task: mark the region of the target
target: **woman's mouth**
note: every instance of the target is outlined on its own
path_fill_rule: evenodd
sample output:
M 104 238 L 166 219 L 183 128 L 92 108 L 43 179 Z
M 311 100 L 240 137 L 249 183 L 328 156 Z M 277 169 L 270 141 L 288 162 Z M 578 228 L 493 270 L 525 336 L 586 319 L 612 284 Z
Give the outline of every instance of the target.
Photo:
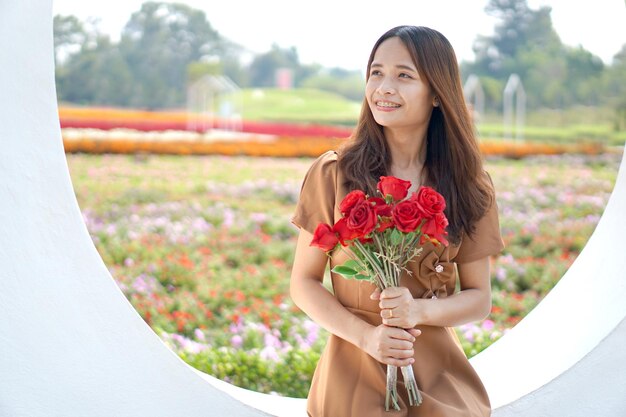
M 378 110 L 383 111 L 392 111 L 402 106 L 399 104 L 388 101 L 378 101 L 375 103 Z

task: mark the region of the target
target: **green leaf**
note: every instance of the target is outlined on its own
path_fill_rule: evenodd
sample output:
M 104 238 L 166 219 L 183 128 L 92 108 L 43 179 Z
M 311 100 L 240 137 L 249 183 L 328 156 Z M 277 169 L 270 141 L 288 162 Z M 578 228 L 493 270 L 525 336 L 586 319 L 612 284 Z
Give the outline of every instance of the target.
M 360 269 L 361 269 L 359 264 L 356 260 L 352 259 L 350 259 L 346 261 L 341 265 L 352 269 L 357 271 Z
M 344 265 L 338 265 L 340 266 L 335 266 L 332 270 L 332 272 L 342 275 L 346 277 L 352 277 L 358 274 L 359 273 L 355 270 L 351 268 Z
M 353 278 L 357 280 L 364 280 L 369 281 L 370 279 L 370 277 L 362 274 L 358 274 L 353 277 Z
M 391 234 L 390 238 L 391 242 L 394 246 L 400 244 L 402 240 L 402 234 L 399 230 L 394 228 Z

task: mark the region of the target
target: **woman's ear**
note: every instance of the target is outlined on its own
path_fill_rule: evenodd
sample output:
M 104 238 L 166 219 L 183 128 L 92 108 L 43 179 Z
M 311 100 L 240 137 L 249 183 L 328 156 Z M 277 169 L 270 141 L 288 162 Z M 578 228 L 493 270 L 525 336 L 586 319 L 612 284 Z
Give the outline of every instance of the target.
M 433 107 L 438 107 L 440 103 L 439 104 L 439 100 L 437 96 L 436 95 L 433 99 Z

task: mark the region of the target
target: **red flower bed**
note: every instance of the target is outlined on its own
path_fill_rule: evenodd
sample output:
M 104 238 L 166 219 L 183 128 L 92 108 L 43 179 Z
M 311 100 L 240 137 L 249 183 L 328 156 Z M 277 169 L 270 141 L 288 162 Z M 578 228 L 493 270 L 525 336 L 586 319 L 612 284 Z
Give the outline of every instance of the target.
M 204 132 L 211 129 L 202 127 L 194 128 L 189 128 L 187 114 L 183 112 L 149 112 L 133 110 L 88 108 L 60 108 L 59 113 L 61 128 L 90 128 L 104 130 L 123 128 L 141 131 L 161 131 L 170 130 Z M 353 128 L 312 124 L 300 124 L 273 122 L 243 121 L 242 132 L 268 134 L 279 136 L 302 137 L 324 137 L 328 138 L 335 137 L 341 138 L 350 136 Z M 220 120 L 214 119 L 212 124 L 217 126 L 221 125 Z

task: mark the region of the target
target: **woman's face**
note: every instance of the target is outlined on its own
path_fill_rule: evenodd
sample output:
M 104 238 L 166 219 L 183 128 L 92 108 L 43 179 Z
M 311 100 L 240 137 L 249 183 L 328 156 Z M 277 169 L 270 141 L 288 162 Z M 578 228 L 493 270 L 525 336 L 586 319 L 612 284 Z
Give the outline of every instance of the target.
M 388 129 L 417 129 L 427 125 L 432 111 L 434 97 L 428 84 L 421 79 L 416 67 L 412 60 L 408 50 L 399 37 L 393 37 L 384 41 L 377 49 L 371 66 L 365 94 L 373 116 L 377 123 Z

